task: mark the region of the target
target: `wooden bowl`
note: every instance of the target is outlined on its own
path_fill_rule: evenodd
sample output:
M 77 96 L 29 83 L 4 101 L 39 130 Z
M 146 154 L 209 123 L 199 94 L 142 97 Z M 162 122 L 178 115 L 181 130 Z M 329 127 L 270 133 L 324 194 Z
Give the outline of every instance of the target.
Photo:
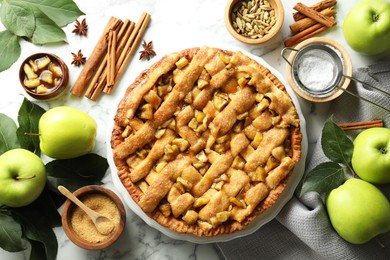
M 233 26 L 233 22 L 231 16 L 235 6 L 238 2 L 242 2 L 247 0 L 229 0 L 225 9 L 224 18 L 227 29 L 232 36 L 238 40 L 244 43 L 254 45 L 261 44 L 266 42 L 273 38 L 280 30 L 283 24 L 284 18 L 284 9 L 281 0 L 267 0 L 275 12 L 276 23 L 272 27 L 267 34 L 266 34 L 261 38 L 251 38 L 242 34 L 238 33 Z
M 327 102 L 335 99 L 345 92 L 340 89 L 336 88 L 326 96 L 319 96 L 313 95 L 307 92 L 300 88 L 296 81 L 294 76 L 295 74 L 291 65 L 296 57 L 298 52 L 302 49 L 313 44 L 324 44 L 330 46 L 338 52 L 342 62 L 342 67 L 343 75 L 351 77 L 352 75 L 352 62 L 350 57 L 346 49 L 341 45 L 335 41 L 324 37 L 314 37 L 306 40 L 298 44 L 298 45 L 293 48 L 298 51 L 291 52 L 287 58 L 288 64 L 286 65 L 287 79 L 295 93 L 296 93 L 301 97 L 311 102 L 316 102 L 318 103 Z M 346 90 L 350 83 L 350 79 L 346 77 L 342 77 L 340 83 L 338 84 L 339 88 Z
M 53 54 L 49 53 L 36 53 L 26 58 L 21 64 L 19 71 L 19 79 L 21 84 L 23 88 L 27 93 L 27 94 L 36 99 L 41 100 L 51 100 L 60 97 L 65 91 L 68 87 L 69 79 L 69 71 L 67 66 L 63 60 L 57 56 Z M 52 62 L 56 63 L 60 67 L 62 74 L 57 85 L 52 87 L 48 92 L 44 93 L 37 93 L 37 88 L 30 88 L 25 85 L 26 75 L 24 68 L 25 64 L 30 64 L 30 61 L 34 61 L 43 57 L 48 57 Z M 44 70 L 46 69 L 41 69 Z
M 71 241 L 78 246 L 85 249 L 92 250 L 100 250 L 108 247 L 112 245 L 119 238 L 123 231 L 125 226 L 126 220 L 126 212 L 123 204 L 119 197 L 115 193 L 109 189 L 96 185 L 89 185 L 76 190 L 73 194 L 82 201 L 87 195 L 98 194 L 102 194 L 108 197 L 116 206 L 119 212 L 119 223 L 116 227 L 114 231 L 104 241 L 96 243 L 92 243 L 80 237 L 76 232 L 72 224 L 72 216 L 74 213 L 74 209 L 78 206 L 68 199 L 65 202 L 62 211 L 62 222 L 63 228 L 66 234 Z

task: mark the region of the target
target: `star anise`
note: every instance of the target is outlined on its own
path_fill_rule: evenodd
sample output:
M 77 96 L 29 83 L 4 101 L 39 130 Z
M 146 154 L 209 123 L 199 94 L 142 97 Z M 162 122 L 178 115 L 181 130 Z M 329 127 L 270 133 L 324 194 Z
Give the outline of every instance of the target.
M 81 22 L 81 23 L 77 20 L 76 19 L 75 29 L 71 32 L 76 34 L 78 34 L 76 35 L 87 36 L 88 26 L 86 22 L 86 18 L 84 18 Z
M 153 49 L 153 42 L 151 41 L 148 43 L 144 42 L 146 41 L 144 39 L 142 46 L 145 49 L 142 51 L 140 51 L 141 54 L 139 59 L 141 60 L 143 59 L 150 60 L 151 57 L 156 55 L 156 53 Z
M 78 67 L 78 66 L 83 65 L 84 65 L 86 61 L 86 57 L 84 57 L 80 49 L 77 54 L 73 53 L 71 53 L 73 56 L 73 61 L 70 63 L 72 64 Z

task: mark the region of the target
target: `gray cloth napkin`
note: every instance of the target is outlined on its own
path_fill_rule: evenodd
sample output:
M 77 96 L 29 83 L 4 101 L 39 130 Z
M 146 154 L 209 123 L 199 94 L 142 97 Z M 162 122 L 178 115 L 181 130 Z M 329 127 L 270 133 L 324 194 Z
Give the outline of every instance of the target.
M 381 247 L 376 239 L 362 245 L 353 245 L 340 238 L 330 224 L 322 197 L 317 193 L 312 192 L 306 194 L 302 197 L 294 196 L 284 207 L 274 220 L 266 224 L 253 234 L 227 242 L 216 243 L 222 254 L 227 260 L 234 259 L 346 259 L 390 259 L 390 232 L 379 236 L 378 240 L 386 247 Z M 365 121 L 375 119 L 383 119 L 386 127 L 390 127 L 390 113 L 351 95 L 345 93 L 332 102 L 329 111 L 329 116 L 333 114 L 335 122 Z M 381 62 L 381 63 L 358 69 L 353 77 L 390 92 L 390 62 Z M 348 89 L 362 97 L 369 99 L 390 109 L 390 98 L 359 83 L 352 82 Z M 329 160 L 324 156 L 319 140 L 312 153 L 307 156 L 306 173 L 320 163 Z M 379 187 L 390 200 L 390 185 L 383 185 Z M 351 131 L 347 134 L 353 139 L 358 131 Z

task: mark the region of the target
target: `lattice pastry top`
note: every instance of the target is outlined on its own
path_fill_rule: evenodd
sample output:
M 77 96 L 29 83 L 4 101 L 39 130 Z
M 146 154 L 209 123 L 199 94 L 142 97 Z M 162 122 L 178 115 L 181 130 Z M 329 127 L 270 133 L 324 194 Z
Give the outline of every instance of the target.
M 181 233 L 190 233 L 200 236 L 211 236 L 230 233 L 242 229 L 257 216 L 272 206 L 284 189 L 286 180 L 301 156 L 301 135 L 298 115 L 295 107 L 281 82 L 267 69 L 241 52 L 234 52 L 207 47 L 189 49 L 167 55 L 140 74 L 127 90 L 118 107 L 111 142 L 114 158 L 120 180 L 141 209 L 160 224 Z

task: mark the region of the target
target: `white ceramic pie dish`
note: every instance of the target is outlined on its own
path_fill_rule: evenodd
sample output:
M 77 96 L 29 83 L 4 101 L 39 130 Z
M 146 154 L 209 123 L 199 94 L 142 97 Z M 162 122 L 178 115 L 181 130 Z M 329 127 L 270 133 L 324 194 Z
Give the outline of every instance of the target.
M 229 234 L 224 234 L 213 237 L 199 237 L 192 234 L 186 234 L 178 233 L 161 225 L 147 215 L 132 198 L 121 182 L 117 174 L 117 169 L 113 160 L 111 145 L 110 146 L 111 133 L 114 124 L 113 119 L 119 103 L 123 96 L 119 95 L 117 100 L 114 105 L 108 126 L 107 137 L 107 157 L 109 164 L 114 185 L 128 207 L 146 223 L 171 238 L 201 244 L 220 242 L 224 242 L 248 235 L 253 233 L 265 224 L 275 218 L 286 203 L 291 199 L 296 188 L 303 176 L 308 145 L 306 130 L 306 123 L 304 118 L 296 95 L 287 82 L 278 71 L 273 68 L 261 58 L 253 55 L 241 49 L 212 46 L 213 47 L 234 51 L 240 51 L 267 68 L 284 84 L 288 93 L 291 97 L 300 117 L 300 123 L 302 135 L 302 145 L 301 160 L 298 162 L 288 180 L 285 189 L 276 202 L 272 207 L 259 216 L 251 223 L 242 230 Z M 139 72 L 133 74 L 134 78 L 138 76 L 142 71 L 150 66 L 149 62 L 144 68 L 140 68 Z M 162 57 L 155 57 L 152 61 L 157 61 Z

